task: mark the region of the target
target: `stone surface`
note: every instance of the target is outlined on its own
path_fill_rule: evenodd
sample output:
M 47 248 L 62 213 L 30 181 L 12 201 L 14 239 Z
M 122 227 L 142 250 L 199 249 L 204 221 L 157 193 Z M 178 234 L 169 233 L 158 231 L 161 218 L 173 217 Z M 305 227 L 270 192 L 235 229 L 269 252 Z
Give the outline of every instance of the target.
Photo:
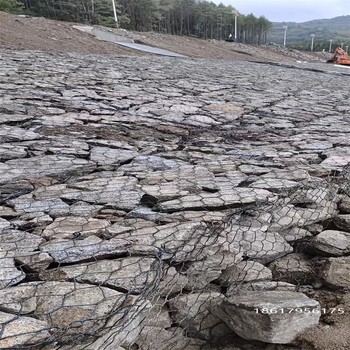
M 350 289 L 350 273 L 349 275 L 350 267 L 350 257 L 346 257 L 330 258 L 326 261 L 322 267 L 321 274 L 322 279 L 324 283 L 333 289 Z
M 239 284 L 243 282 L 248 282 L 264 280 L 272 280 L 272 275 L 271 270 L 263 265 L 255 261 L 243 261 L 226 268 L 219 277 L 219 281 L 221 285 L 229 286 L 233 284 Z
M 130 244 L 128 250 L 131 254 L 156 255 L 165 260 L 168 259 L 179 262 L 188 261 L 195 261 L 200 260 L 207 255 L 207 251 L 211 246 L 205 233 L 207 228 L 205 225 L 199 222 L 188 222 L 179 224 L 175 223 L 164 225 L 154 226 L 143 228 L 118 235 L 117 237 L 124 240 Z
M 315 266 L 309 257 L 303 254 L 299 253 L 293 253 L 285 256 L 272 262 L 268 267 L 271 269 L 274 280 L 282 281 L 300 285 L 311 284 L 315 282 L 316 277 L 316 273 Z
M 105 147 L 93 147 L 90 154 L 90 160 L 95 162 L 99 165 L 105 165 L 120 164 L 131 160 L 139 154 L 136 152 L 131 150 L 117 149 Z
M 246 339 L 257 340 L 270 343 L 285 344 L 292 343 L 298 335 L 307 329 L 317 325 L 320 317 L 320 313 L 310 311 L 313 309 L 320 309 L 320 305 L 317 301 L 310 299 L 305 295 L 297 292 L 275 291 L 264 291 L 262 292 L 246 292 L 240 295 L 236 295 L 222 301 L 219 309 L 212 308 L 213 312 L 219 317 L 240 336 Z M 303 310 L 309 310 L 310 312 L 299 313 L 294 310 L 299 307 Z M 288 332 L 286 332 L 286 325 L 288 325 Z M 293 311 L 289 312 L 290 308 Z
M 37 306 L 33 314 L 39 319 L 45 321 L 51 325 L 65 331 L 64 337 L 68 337 L 77 334 L 82 334 L 86 332 L 96 332 L 103 327 L 106 319 L 113 313 L 118 314 L 119 309 L 125 301 L 126 297 L 125 295 L 112 289 L 84 284 L 79 284 L 72 282 L 60 282 L 50 281 L 46 282 L 32 282 L 22 286 L 31 286 L 33 295 L 36 299 Z
M 93 235 L 97 235 L 102 232 L 112 224 L 106 220 L 101 220 L 92 218 L 80 217 L 75 216 L 73 217 L 64 217 L 58 218 L 51 224 L 46 227 L 42 234 L 43 237 L 50 240 L 57 239 L 67 239 L 80 237 L 84 238 Z
M 293 248 L 276 232 L 268 232 L 262 231 L 258 228 L 248 227 L 243 226 L 231 225 L 221 234 L 225 242 L 230 242 L 230 245 L 235 246 L 238 251 L 243 253 L 247 257 L 261 263 L 267 263 L 292 252 Z
M 154 283 L 157 275 L 157 260 L 144 257 L 131 257 L 127 258 L 110 260 L 103 260 L 86 264 L 82 263 L 77 266 L 70 266 L 57 268 L 51 272 L 41 274 L 42 278 L 50 280 L 69 281 L 73 280 L 82 283 L 87 283 L 105 286 L 119 290 L 125 290 L 131 293 L 140 293 Z
M 298 286 L 290 283 L 277 281 L 261 281 L 259 282 L 252 282 L 230 286 L 226 292 L 226 296 L 237 295 L 235 294 L 243 292 L 248 291 L 290 291 L 294 292 L 298 290 Z
M 187 276 L 188 280 L 186 288 L 192 290 L 204 290 L 208 287 L 209 283 L 218 279 L 222 275 L 222 271 L 230 268 L 242 260 L 242 254 L 239 254 L 238 249 L 236 252 L 232 250 L 225 250 L 220 246 L 211 251 L 208 250 L 208 247 L 203 246 L 203 252 L 201 253 L 207 252 L 208 255 L 203 258 L 202 260 L 193 262 L 187 264 L 186 269 L 184 273 Z
M 343 231 L 329 230 L 325 230 L 320 233 L 311 241 L 310 246 L 312 249 L 316 250 L 319 254 L 329 256 L 338 256 L 347 255 L 350 251 L 350 233 Z
M 345 214 L 343 215 L 339 215 L 334 218 L 335 223 L 337 227 L 341 230 L 346 231 L 350 231 L 350 214 Z
M 219 339 L 228 335 L 232 332 L 221 319 L 214 315 L 211 310 L 213 308 L 217 308 L 219 303 L 222 298 L 222 294 L 213 292 L 209 293 L 190 294 L 179 296 L 169 300 L 170 313 L 171 311 L 174 322 L 179 324 L 183 328 L 185 328 L 191 337 L 214 341 L 215 339 Z
M 0 311 L 0 324 L 2 324 L 1 330 L 0 341 L 0 348 L 4 349 L 23 347 L 27 347 L 33 344 L 38 344 L 42 343 L 46 341 L 50 338 L 50 331 L 55 329 L 51 328 L 47 322 L 35 319 L 36 318 L 22 316 L 18 316 Z
M 25 273 L 19 269 L 17 269 L 15 265 L 15 261 L 12 257 L 8 257 L 8 253 L 4 251 L 0 251 L 0 289 L 6 288 L 16 284 L 22 280 L 26 277 Z
M 131 245 L 129 242 L 123 239 L 112 239 L 108 241 L 105 241 L 95 236 L 90 236 L 82 240 L 68 240 L 58 239 L 41 245 L 41 251 L 50 254 L 56 263 L 70 263 L 95 259 L 100 259 L 111 256 L 115 256 L 128 253 L 128 249 Z
M 160 211 L 173 212 L 184 210 L 190 210 L 202 208 L 211 209 L 218 208 L 227 209 L 231 207 L 236 207 L 245 204 L 266 200 L 271 197 L 271 193 L 265 190 L 259 189 L 253 189 L 239 188 L 215 193 L 204 193 L 196 195 L 186 195 L 178 199 L 173 200 L 160 203 L 157 207 Z
M 218 60 L 175 60 L 168 58 L 70 54 L 0 49 L 0 125 L 0 311 L 19 316 L 6 324 L 12 336 L 0 341 L 4 348 L 36 348 L 24 334 L 26 330 L 37 329 L 36 343 L 46 340 L 51 327 L 57 327 L 43 350 L 129 349 L 198 350 L 209 346 L 212 328 L 201 329 L 201 306 L 206 304 L 205 295 L 222 292 L 232 304 L 250 293 L 284 293 L 281 300 L 274 294 L 264 301 L 274 303 L 310 303 L 304 297 L 287 294 L 299 289 L 321 298 L 333 289 L 348 289 L 348 212 L 350 135 L 348 91 L 333 89 L 350 76 L 350 72 L 330 65 L 292 62 L 288 65 Z M 271 321 L 276 316 L 250 315 L 249 327 L 260 330 L 261 324 L 279 328 L 276 336 L 264 333 L 264 342 L 289 341 L 296 324 L 305 327 L 307 314 L 287 316 L 279 326 Z M 168 306 L 177 299 L 179 319 L 173 322 Z M 241 340 L 238 348 L 260 350 L 260 344 Z M 16 23 L 39 21 L 44 19 L 16 18 Z M 215 55 L 220 54 L 226 44 L 216 42 Z M 326 233 L 337 226 L 342 233 Z M 233 43 L 240 51 L 244 45 Z M 230 42 L 229 56 L 234 52 Z M 301 256 L 300 251 L 313 255 Z
M 88 171 L 93 169 L 94 165 L 86 160 L 73 157 L 58 156 L 52 155 L 47 155 L 45 156 L 40 156 L 22 159 L 12 159 L 0 164 L 0 182 L 6 182 L 26 176 L 38 177 L 41 176 L 68 176 L 71 174 Z
M 162 350 L 167 350 L 170 348 L 173 350 L 201 350 L 206 343 L 202 340 L 186 337 L 183 333 L 183 329 L 176 327 L 169 328 L 166 330 L 160 327 L 150 327 L 146 326 L 141 332 L 139 337 L 136 342 L 142 349 L 149 350 L 157 349 Z

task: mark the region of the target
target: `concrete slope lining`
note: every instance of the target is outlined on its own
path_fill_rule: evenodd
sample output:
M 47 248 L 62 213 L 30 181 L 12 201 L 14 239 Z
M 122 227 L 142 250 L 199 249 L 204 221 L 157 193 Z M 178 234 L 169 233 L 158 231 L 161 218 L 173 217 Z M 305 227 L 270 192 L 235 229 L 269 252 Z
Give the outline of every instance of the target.
M 187 56 L 163 49 L 158 48 L 145 45 L 141 44 L 125 42 L 114 42 L 115 44 L 133 49 L 137 50 L 151 53 L 164 56 L 177 57 L 185 58 Z

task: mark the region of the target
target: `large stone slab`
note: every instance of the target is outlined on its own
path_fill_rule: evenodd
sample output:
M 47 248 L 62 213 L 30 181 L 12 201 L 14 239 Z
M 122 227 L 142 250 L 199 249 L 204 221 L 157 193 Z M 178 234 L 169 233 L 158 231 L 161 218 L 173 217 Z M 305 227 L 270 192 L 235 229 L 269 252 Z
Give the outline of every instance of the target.
M 39 245 L 45 242 L 45 239 L 37 235 L 32 234 L 27 232 L 12 229 L 8 229 L 0 234 L 0 252 L 4 252 L 8 254 L 8 256 L 24 256 L 28 253 L 38 249 Z
M 310 248 L 314 249 L 318 253 L 322 255 L 331 256 L 340 256 L 347 255 L 350 251 L 350 232 L 331 230 L 325 230 L 318 234 L 310 243 Z
M 69 213 L 69 205 L 65 203 L 59 198 L 50 198 L 42 200 L 38 200 L 34 199 L 32 195 L 28 193 L 28 195 L 21 196 L 15 199 L 8 202 L 9 204 L 14 206 L 15 210 L 19 212 L 29 213 L 42 212 L 48 213 L 56 216 L 57 214 L 66 215 Z
M 293 253 L 289 254 L 270 263 L 268 267 L 271 269 L 274 280 L 282 281 L 300 285 L 311 284 L 315 282 L 316 276 L 316 272 L 313 264 L 309 257 L 301 253 Z
M 238 284 L 256 281 L 267 280 L 272 280 L 272 273 L 270 269 L 259 263 L 255 261 L 242 261 L 229 267 L 224 270 L 218 279 L 221 285 L 229 286 L 234 284 Z
M 72 157 L 51 155 L 46 155 L 44 156 L 40 156 L 28 158 L 10 160 L 4 163 L 0 163 L 0 183 L 11 181 L 23 177 L 57 176 L 69 175 L 76 174 L 90 170 L 94 170 L 95 164 L 84 159 Z
M 126 176 L 111 176 L 108 177 L 95 177 L 81 181 L 73 182 L 69 184 L 69 187 L 59 196 L 64 200 L 88 202 L 95 205 L 98 204 L 108 204 L 113 205 L 119 209 L 126 210 L 131 210 L 138 206 L 144 193 L 140 189 L 135 178 Z
M 289 291 L 294 292 L 298 291 L 298 286 L 290 283 L 278 281 L 261 281 L 255 282 L 251 282 L 238 284 L 234 284 L 229 287 L 226 293 L 227 297 L 235 295 L 244 293 L 247 291 L 251 292 L 252 291 Z
M 13 257 L 8 257 L 9 254 L 5 251 L 0 251 L 0 289 L 6 288 L 16 284 L 22 280 L 26 277 L 25 273 L 19 269 L 16 268 L 15 263 Z
M 118 312 L 114 312 L 104 325 L 104 328 L 99 333 L 98 339 L 92 343 L 81 347 L 81 350 L 93 350 L 97 349 L 106 350 L 118 350 L 120 345 L 121 350 L 130 348 L 140 336 L 140 334 L 146 326 L 148 317 L 152 308 L 152 304 L 146 299 L 138 299 L 137 297 L 129 296 L 126 305 L 122 305 Z
M 90 154 L 90 160 L 95 162 L 99 165 L 110 165 L 114 164 L 116 165 L 130 161 L 134 158 L 140 154 L 135 151 L 131 150 L 119 149 L 104 147 L 93 147 Z
M 71 239 L 79 237 L 84 238 L 91 235 L 97 235 L 102 232 L 112 224 L 109 221 L 92 218 L 80 217 L 76 216 L 72 217 L 64 217 L 58 218 L 51 224 L 46 227 L 42 234 L 43 237 L 49 240 L 56 239 Z
M 209 293 L 204 291 L 203 293 L 199 293 L 180 295 L 169 300 L 169 308 L 174 322 L 180 325 L 180 327 L 184 328 L 189 336 L 200 339 L 214 341 L 232 333 L 232 330 L 225 325 L 222 320 L 212 313 L 211 309 L 216 308 L 223 297 L 222 294 L 213 292 Z
M 114 313 L 117 313 L 119 308 L 121 308 L 126 299 L 124 294 L 111 289 L 93 285 L 70 282 L 64 282 L 48 281 L 46 282 L 32 282 L 21 285 L 22 288 L 26 286 L 32 287 L 32 297 L 36 297 L 36 308 L 33 314 L 39 319 L 48 323 L 53 327 L 58 328 L 65 332 L 57 335 L 64 338 L 78 334 L 83 334 L 87 332 L 96 332 L 103 328 L 107 319 Z
M 40 134 L 37 133 L 33 131 L 24 129 L 25 128 L 20 128 L 12 126 L 2 126 L 0 132 L 0 143 L 11 142 L 15 142 L 28 140 L 32 140 L 40 138 Z
M 11 159 L 22 158 L 26 157 L 27 155 L 27 151 L 25 147 L 17 146 L 13 144 L 2 144 L 0 147 L 0 161 L 6 161 Z
M 167 328 L 166 331 L 163 327 L 145 326 L 141 331 L 136 343 L 141 349 L 148 350 L 170 350 L 168 349 L 177 350 L 201 350 L 206 345 L 205 341 L 199 339 L 187 337 L 184 335 L 184 331 L 180 328 L 176 327 Z
M 226 270 L 234 266 L 242 260 L 242 254 L 232 249 L 225 249 L 225 247 L 219 245 L 217 246 L 212 246 L 210 250 L 208 247 L 203 246 L 203 251 L 207 253 L 204 259 L 187 264 L 184 274 L 188 277 L 188 282 L 185 289 L 195 290 L 197 291 L 204 290 L 208 287 L 210 282 L 218 279 L 222 275 L 222 271 Z
M 104 260 L 88 263 L 82 263 L 78 265 L 73 265 L 59 268 L 42 273 L 41 276 L 44 279 L 63 281 L 69 281 L 73 280 L 82 283 L 87 283 L 105 286 L 120 290 L 124 290 L 130 293 L 140 293 L 155 282 L 156 276 L 162 272 L 158 262 L 155 258 L 139 257 L 129 257 L 120 259 Z
M 350 231 L 350 214 L 344 214 L 342 215 L 337 215 L 334 219 L 334 221 L 336 225 L 340 230 L 349 231 Z
M 0 322 L 1 326 L 0 339 L 0 349 L 12 349 L 27 348 L 37 344 L 43 343 L 50 338 L 50 332 L 55 330 L 47 322 L 30 317 L 20 316 L 0 311 Z
M 223 300 L 219 308 L 212 308 L 212 312 L 222 319 L 233 331 L 243 338 L 249 340 L 258 340 L 264 342 L 278 344 L 285 344 L 292 343 L 298 335 L 307 329 L 317 325 L 320 317 L 320 304 L 316 301 L 309 298 L 302 293 L 297 292 L 275 291 L 265 291 L 261 292 L 245 292 L 228 298 Z
M 321 276 L 323 283 L 333 289 L 350 289 L 350 256 L 345 257 L 329 258 L 323 265 L 321 268 Z
M 283 237 L 276 232 L 263 231 L 258 228 L 241 226 L 234 224 L 225 226 L 227 226 L 220 235 L 223 242 L 225 242 L 236 249 L 245 256 L 253 260 L 264 264 L 272 261 L 289 253 L 293 252 L 293 248 L 287 243 Z
M 245 204 L 254 203 L 258 201 L 265 201 L 272 197 L 271 192 L 261 189 L 235 188 L 234 189 L 221 192 L 212 193 L 204 192 L 197 194 L 192 194 L 184 196 L 178 199 L 173 200 L 160 203 L 156 206 L 157 209 L 164 212 L 174 212 L 183 210 L 212 209 L 225 209 L 241 206 Z
M 41 245 L 39 249 L 43 252 L 49 253 L 57 263 L 70 263 L 90 260 L 93 259 L 101 259 L 112 256 L 115 257 L 119 255 L 126 254 L 132 243 L 124 239 L 114 238 L 105 241 L 95 236 L 90 236 L 81 240 L 71 240 L 57 239 Z

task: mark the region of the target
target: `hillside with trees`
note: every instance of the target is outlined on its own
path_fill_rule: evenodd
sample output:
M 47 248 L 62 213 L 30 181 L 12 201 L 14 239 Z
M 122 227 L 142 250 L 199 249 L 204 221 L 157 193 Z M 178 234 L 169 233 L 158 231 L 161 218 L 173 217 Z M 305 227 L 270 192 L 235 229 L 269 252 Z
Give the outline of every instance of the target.
M 310 50 L 311 40 L 311 34 L 315 34 L 314 41 L 314 51 L 321 51 L 323 50 L 328 51 L 331 46 L 333 50 L 336 46 L 344 46 L 342 47 L 350 46 L 350 15 L 345 16 L 341 16 L 330 19 L 315 20 L 301 23 L 289 22 L 279 22 L 273 23 L 272 27 L 268 35 L 268 40 L 279 44 L 283 44 L 284 31 L 284 27 L 287 26 L 287 47 L 303 50 Z
M 192 0 L 115 0 L 119 26 L 128 30 L 143 31 L 152 31 L 169 34 L 193 36 L 206 39 L 224 39 L 234 34 L 234 7 L 221 4 L 217 5 L 213 2 Z M 4 0 L 0 0 L 0 11 L 4 11 L 22 13 L 34 16 L 39 16 L 51 19 L 115 27 L 112 0 Z M 273 24 L 264 17 L 257 18 L 252 14 L 247 15 L 240 15 L 237 20 L 237 33 L 238 41 L 251 44 L 264 44 L 267 39 L 267 34 Z
M 202 0 L 115 0 L 118 26 L 125 29 L 143 32 L 150 31 L 166 34 L 182 35 L 206 39 L 224 40 L 235 33 L 234 7 Z M 237 19 L 237 38 L 239 42 L 250 44 L 264 44 L 268 42 L 283 44 L 284 32 L 284 27 L 288 27 L 287 34 L 287 47 L 306 51 L 311 49 L 311 34 L 314 34 L 314 51 L 327 51 L 338 46 L 350 46 L 350 16 L 342 16 L 331 19 L 315 20 L 302 23 L 288 22 L 279 22 L 273 23 L 263 16 L 258 18 L 252 14 L 245 15 L 240 14 Z M 115 27 L 115 23 L 112 0 L 0 0 L 0 11 L 42 17 L 49 19 L 111 27 Z

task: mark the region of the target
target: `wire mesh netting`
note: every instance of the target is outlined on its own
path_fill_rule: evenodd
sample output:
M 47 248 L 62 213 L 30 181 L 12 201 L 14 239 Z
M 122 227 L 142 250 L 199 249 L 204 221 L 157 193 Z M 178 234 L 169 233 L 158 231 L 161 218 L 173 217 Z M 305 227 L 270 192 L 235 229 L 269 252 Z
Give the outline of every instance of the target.
M 350 217 L 349 160 L 347 125 L 348 91 L 333 92 L 329 86 L 343 86 L 341 74 L 325 74 L 293 68 L 237 62 L 216 62 L 215 69 L 206 61 L 123 57 L 118 59 L 104 57 L 3 51 L 0 69 L 0 88 L 5 90 L 0 99 L 0 349 L 89 350 L 290 350 L 299 335 L 326 317 L 326 307 L 336 307 L 341 295 L 349 290 Z
M 140 182 L 129 176 L 119 176 L 109 171 L 67 179 L 63 182 L 3 197 L 1 228 L 0 298 L 1 302 L 1 348 L 90 349 L 199 349 L 210 344 L 222 344 L 235 334 L 225 321 L 225 300 L 252 291 L 298 291 L 298 287 L 315 282 L 311 264 L 300 252 L 309 250 L 313 235 L 309 233 L 335 216 L 339 199 L 339 181 L 310 178 L 297 182 L 267 177 L 253 187 L 239 187 L 245 179 L 207 177 L 208 170 L 199 166 L 180 166 L 172 169 L 143 172 Z M 138 173 L 140 165 L 129 163 L 124 171 Z M 273 182 L 277 192 L 263 190 L 264 185 Z M 133 202 L 142 204 L 132 210 Z M 22 180 L 23 184 L 30 185 L 30 180 Z M 201 172 L 207 176 L 198 179 Z

